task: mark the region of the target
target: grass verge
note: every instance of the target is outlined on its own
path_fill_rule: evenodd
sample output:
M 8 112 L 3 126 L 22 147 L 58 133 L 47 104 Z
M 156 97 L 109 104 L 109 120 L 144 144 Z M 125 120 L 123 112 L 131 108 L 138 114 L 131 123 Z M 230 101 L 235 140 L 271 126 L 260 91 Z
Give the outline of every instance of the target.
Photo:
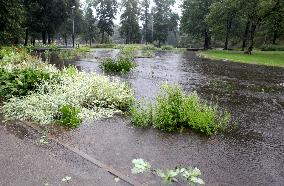
M 210 51 L 204 51 L 198 52 L 199 56 L 204 58 L 220 60 L 229 60 L 229 61 L 245 63 L 252 64 L 256 64 L 270 66 L 284 67 L 284 51 L 254 51 L 252 55 L 249 55 L 245 54 L 241 51 L 233 51 L 213 50 L 208 50 Z

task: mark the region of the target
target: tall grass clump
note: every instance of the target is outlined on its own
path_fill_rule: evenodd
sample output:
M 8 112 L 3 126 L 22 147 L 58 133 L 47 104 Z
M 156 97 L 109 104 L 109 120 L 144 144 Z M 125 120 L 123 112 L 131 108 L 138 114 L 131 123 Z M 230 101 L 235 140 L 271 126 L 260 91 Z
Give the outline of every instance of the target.
M 230 119 L 230 114 L 226 112 L 223 113 L 219 111 L 219 107 L 216 105 L 207 103 L 206 101 L 202 101 L 199 97 L 196 92 L 186 95 L 184 91 L 180 87 L 176 85 L 172 85 L 164 84 L 160 92 L 156 98 L 156 102 L 152 108 L 152 106 L 147 108 L 143 105 L 139 107 L 137 103 L 132 107 L 131 114 L 132 122 L 134 125 L 142 127 L 147 126 L 152 126 L 155 128 L 169 132 L 190 128 L 207 135 L 211 135 L 220 130 L 224 129 L 227 125 Z
M 124 47 L 120 49 L 120 52 L 118 58 L 114 59 L 110 58 L 104 58 L 100 66 L 103 70 L 104 72 L 109 73 L 126 73 L 128 72 L 135 67 L 136 67 L 136 63 L 134 62 L 134 58 L 135 46 L 131 45 L 125 45 Z
M 109 73 L 126 73 L 128 72 L 136 66 L 135 62 L 130 59 L 131 58 L 124 57 L 120 57 L 117 59 L 107 58 L 103 59 L 102 63 L 101 64 L 101 68 L 102 68 L 104 72 Z
M 175 48 L 173 46 L 169 45 L 163 45 L 162 47 L 161 45 L 161 50 L 175 50 Z

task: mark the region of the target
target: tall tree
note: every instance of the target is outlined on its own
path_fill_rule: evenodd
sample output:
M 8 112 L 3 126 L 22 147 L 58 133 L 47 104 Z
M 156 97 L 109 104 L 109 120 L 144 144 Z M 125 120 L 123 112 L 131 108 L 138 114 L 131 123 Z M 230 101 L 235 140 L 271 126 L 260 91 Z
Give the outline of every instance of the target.
M 248 36 L 249 42 L 247 47 L 245 51 L 246 54 L 251 54 L 252 51 L 254 46 L 254 39 L 256 30 L 259 25 L 268 17 L 283 3 L 282 0 L 251 0 L 249 1 L 245 0 L 240 0 L 241 4 L 241 8 L 240 10 L 246 15 L 248 22 Z
M 210 6 L 208 15 L 206 17 L 206 22 L 216 37 L 221 39 L 224 40 L 224 50 L 228 50 L 228 45 L 231 37 L 238 35 L 238 31 L 240 26 L 241 17 L 238 11 L 240 7 L 240 2 L 237 0 L 223 0 L 215 2 Z
M 125 39 L 126 44 L 131 43 L 138 43 L 140 40 L 140 30 L 138 20 L 139 22 L 139 14 L 138 1 L 136 0 L 123 0 L 122 3 L 122 7 L 124 10 L 120 17 L 121 21 L 120 33 L 121 37 Z
M 173 28 L 169 28 L 172 26 L 172 23 L 170 23 L 172 15 L 171 6 L 173 6 L 175 2 L 175 0 L 154 0 L 155 6 L 153 9 L 153 16 L 154 26 L 153 24 L 154 30 L 154 40 L 158 41 L 158 45 L 160 48 L 162 42 L 164 44 L 168 36 L 168 32 Z
M 92 45 L 92 41 L 94 38 L 96 34 L 96 20 L 93 14 L 93 12 L 91 4 L 87 4 L 87 8 L 86 6 L 85 12 L 84 21 L 86 25 L 84 26 L 86 26 L 85 33 L 84 35 L 86 40 L 89 40 L 89 44 L 90 46 Z
M 150 1 L 148 0 L 143 0 L 141 4 L 142 11 L 141 18 L 143 26 L 142 35 L 142 42 L 146 41 L 144 42 L 147 44 L 152 42 L 151 37 L 151 30 L 150 26 L 151 22 L 150 24 L 151 15 L 149 11 L 150 5 Z
M 199 37 L 203 37 L 204 39 L 204 49 L 209 49 L 210 47 L 211 39 L 211 35 L 208 24 L 205 22 L 205 18 L 209 11 L 209 7 L 213 2 L 213 0 L 185 0 L 182 5 L 182 13 L 181 24 L 181 28 L 183 32 L 199 38 Z
M 96 9 L 97 17 L 98 21 L 98 25 L 97 25 L 100 31 L 101 35 L 101 43 L 104 43 L 105 41 L 105 34 L 112 36 L 113 32 L 113 28 L 114 24 L 113 20 L 115 19 L 115 16 L 117 12 L 117 1 L 115 0 L 96 0 L 94 5 Z
M 23 5 L 22 5 L 20 0 L 0 0 L 0 43 L 18 43 L 21 35 L 23 31 L 22 27 L 25 19 L 25 13 Z

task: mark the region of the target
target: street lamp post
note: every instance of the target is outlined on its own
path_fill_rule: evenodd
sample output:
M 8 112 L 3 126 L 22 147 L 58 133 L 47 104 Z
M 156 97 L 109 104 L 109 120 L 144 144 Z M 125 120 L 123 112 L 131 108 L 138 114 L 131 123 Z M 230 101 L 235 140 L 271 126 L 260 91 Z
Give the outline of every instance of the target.
M 73 23 L 72 28 L 72 45 L 74 49 L 75 47 L 75 19 L 74 12 L 75 6 L 73 6 L 71 7 L 72 11 L 72 18 L 73 16 L 72 25 Z

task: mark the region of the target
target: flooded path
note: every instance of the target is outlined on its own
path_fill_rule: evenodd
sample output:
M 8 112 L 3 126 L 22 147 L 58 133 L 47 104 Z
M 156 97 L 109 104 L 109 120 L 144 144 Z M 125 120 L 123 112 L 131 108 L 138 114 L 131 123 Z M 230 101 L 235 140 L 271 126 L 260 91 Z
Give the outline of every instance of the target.
M 61 139 L 87 153 L 131 176 L 131 160 L 135 158 L 143 158 L 160 168 L 169 168 L 178 165 L 186 165 L 197 166 L 203 171 L 203 175 L 207 185 L 280 185 L 284 183 L 284 87 L 284 68 L 279 68 L 218 61 L 212 61 L 198 58 L 192 51 L 182 54 L 166 52 L 161 52 L 156 54 L 155 58 L 137 58 L 138 67 L 128 75 L 121 76 L 123 80 L 130 82 L 138 98 L 145 96 L 153 100 L 162 82 L 180 83 L 187 92 L 195 90 L 205 99 L 218 101 L 219 105 L 232 113 L 236 127 L 222 134 L 218 134 L 209 138 L 192 132 L 171 134 L 151 129 L 145 130 L 132 127 L 128 119 L 120 117 L 98 121 L 84 125 L 77 130 L 58 135 Z M 80 70 L 101 72 L 98 66 L 98 60 L 83 59 L 74 63 Z M 155 185 L 159 183 L 152 175 L 144 176 L 138 175 L 137 179 L 149 185 Z M 109 51 L 98 51 L 92 56 L 97 55 L 96 59 L 101 56 L 114 54 Z
M 192 52 L 181 53 L 157 52 L 154 58 L 137 58 L 138 67 L 129 74 L 118 77 L 125 81 L 129 82 L 135 91 L 135 95 L 139 99 L 143 97 L 154 99 L 160 87 L 163 82 L 178 83 L 188 92 L 196 90 L 201 97 L 209 101 L 218 101 L 221 108 L 229 110 L 232 114 L 234 126 L 228 131 L 208 137 L 189 131 L 184 133 L 166 133 L 153 129 L 141 129 L 133 127 L 128 118 L 117 116 L 113 118 L 86 123 L 74 130 L 55 133 L 59 140 L 103 162 L 124 174 L 134 178 L 140 182 L 149 185 L 159 185 L 160 180 L 152 175 L 131 175 L 132 159 L 143 158 L 158 168 L 172 168 L 178 165 L 199 167 L 203 174 L 206 185 L 283 185 L 284 181 L 284 77 L 284 68 L 270 67 L 218 61 L 211 61 L 199 58 Z M 92 51 L 87 57 L 78 61 L 67 63 L 75 65 L 79 70 L 102 73 L 99 67 L 99 58 L 108 56 L 113 57 L 118 54 L 118 50 L 101 50 Z M 64 156 L 73 163 L 74 156 Z M 108 178 L 106 174 L 104 178 Z

